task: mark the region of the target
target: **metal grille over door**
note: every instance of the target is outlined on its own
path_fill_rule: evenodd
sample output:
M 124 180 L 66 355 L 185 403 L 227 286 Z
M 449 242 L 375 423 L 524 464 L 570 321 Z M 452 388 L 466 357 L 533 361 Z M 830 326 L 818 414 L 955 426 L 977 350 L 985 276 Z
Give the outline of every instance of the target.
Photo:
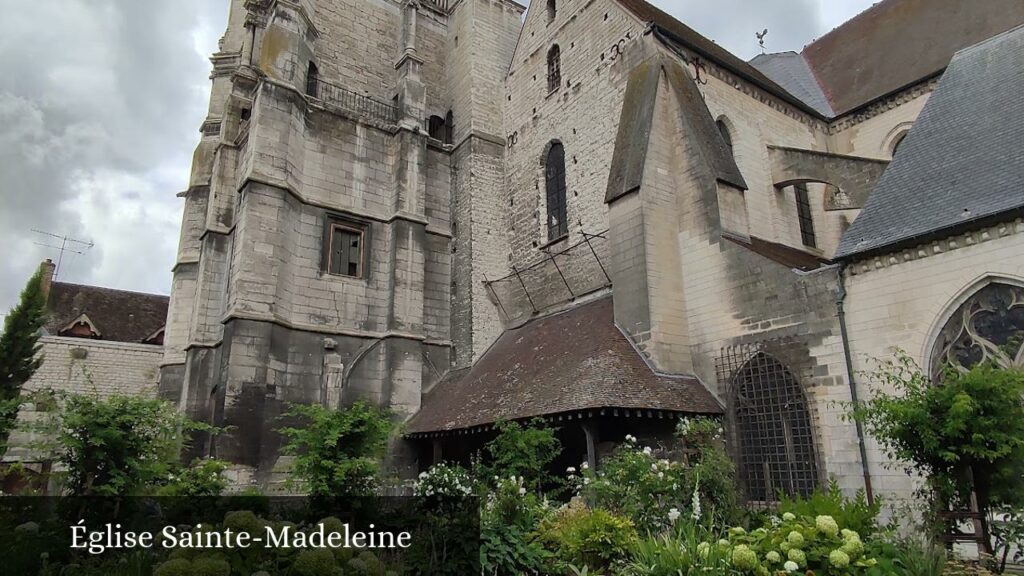
M 751 356 L 731 351 L 719 360 L 719 372 L 730 384 L 730 415 L 737 447 L 738 472 L 749 502 L 771 502 L 777 500 L 779 494 L 809 496 L 818 484 L 818 476 L 811 420 L 805 395 L 799 383 L 790 371 L 770 354 L 760 351 Z

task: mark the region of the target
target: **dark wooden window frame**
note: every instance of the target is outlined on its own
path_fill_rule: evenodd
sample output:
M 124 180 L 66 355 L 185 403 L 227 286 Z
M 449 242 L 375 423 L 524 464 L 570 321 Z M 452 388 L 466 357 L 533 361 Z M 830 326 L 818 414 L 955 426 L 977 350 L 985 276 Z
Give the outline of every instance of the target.
M 545 162 L 546 224 L 548 231 L 548 241 L 552 242 L 568 236 L 567 193 L 565 154 L 564 145 L 560 142 L 555 141 L 550 144 L 545 156 Z
M 561 83 L 561 53 L 559 44 L 554 44 L 549 50 L 547 56 L 547 64 L 548 74 L 547 78 L 548 84 L 548 92 L 552 93 L 560 89 Z
M 801 239 L 802 245 L 812 248 L 817 248 L 817 241 L 814 227 L 813 214 L 813 210 L 810 201 L 808 188 L 806 183 L 794 184 L 794 193 L 796 202 Z
M 324 219 L 324 230 L 322 244 L 321 273 L 328 275 L 363 280 L 367 279 L 369 275 L 369 269 L 367 259 L 368 252 L 367 248 L 371 241 L 370 234 L 371 227 L 368 222 L 336 214 L 327 214 Z M 357 263 L 357 273 L 353 275 L 339 270 L 335 271 L 332 255 L 333 251 L 334 237 L 336 231 L 345 232 L 359 236 L 359 254 Z

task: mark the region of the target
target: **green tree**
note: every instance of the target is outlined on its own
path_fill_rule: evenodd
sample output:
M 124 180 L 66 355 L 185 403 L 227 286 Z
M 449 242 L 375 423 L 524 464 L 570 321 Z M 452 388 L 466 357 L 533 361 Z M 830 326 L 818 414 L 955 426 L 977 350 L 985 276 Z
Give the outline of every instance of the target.
M 964 509 L 973 488 L 982 512 L 996 505 L 1021 506 L 1024 502 L 1024 476 L 1021 472 L 1024 452 L 1024 372 L 981 364 L 966 372 L 949 369 L 941 383 L 935 385 L 905 353 L 898 353 L 895 359 L 880 363 L 879 369 L 871 375 L 874 382 L 893 392 L 877 391 L 870 400 L 853 409 L 852 416 L 864 423 L 892 459 L 904 462 L 908 470 L 924 477 L 934 505 L 944 508 L 951 505 Z
M 186 431 L 203 427 L 187 419 L 171 404 L 160 400 L 122 396 L 100 399 L 88 396 L 74 395 L 67 398 L 64 408 L 57 422 L 58 460 L 67 468 L 67 488 L 73 496 L 116 496 L 137 495 L 156 485 L 165 483 L 180 467 L 179 460 Z
M 38 270 L 30 279 L 21 293 L 19 302 L 5 318 L 3 332 L 0 336 L 0 455 L 5 451 L 7 435 L 16 420 L 21 388 L 41 365 L 43 360 L 38 353 L 41 347 L 38 343 L 40 332 L 46 318 L 46 298 L 42 288 L 42 275 Z
M 394 425 L 388 412 L 359 401 L 348 409 L 336 410 L 317 405 L 293 405 L 286 416 L 299 419 L 302 426 L 281 428 L 277 431 L 289 439 L 282 452 L 295 457 L 292 474 L 310 494 L 317 497 L 362 496 L 375 494 L 378 483 L 379 463 Z

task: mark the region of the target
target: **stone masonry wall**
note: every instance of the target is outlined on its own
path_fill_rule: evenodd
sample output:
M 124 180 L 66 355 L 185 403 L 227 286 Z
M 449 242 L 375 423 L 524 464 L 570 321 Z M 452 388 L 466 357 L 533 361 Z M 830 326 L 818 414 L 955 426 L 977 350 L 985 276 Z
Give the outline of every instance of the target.
M 849 338 L 856 372 L 873 370 L 872 359 L 890 359 L 897 348 L 906 352 L 926 371 L 932 345 L 943 322 L 956 308 L 955 301 L 979 288 L 989 279 L 1021 284 L 1024 277 L 1024 220 L 1017 220 L 853 264 L 846 271 Z M 899 468 L 885 467 L 887 460 L 874 441 L 869 442 L 869 462 L 879 490 L 897 498 L 909 498 L 914 487 L 910 479 Z M 863 376 L 857 376 L 861 397 L 868 397 L 874 388 Z

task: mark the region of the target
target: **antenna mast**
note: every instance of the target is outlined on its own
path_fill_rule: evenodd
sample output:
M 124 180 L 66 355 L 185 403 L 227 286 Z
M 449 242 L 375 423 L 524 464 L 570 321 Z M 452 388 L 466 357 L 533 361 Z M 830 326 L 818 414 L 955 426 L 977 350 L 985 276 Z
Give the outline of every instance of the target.
M 65 252 L 69 252 L 74 254 L 83 255 L 90 249 L 94 247 L 94 243 L 90 241 L 79 240 L 65 235 L 60 235 L 35 229 L 30 230 L 34 233 L 49 237 L 60 241 L 60 245 L 49 244 L 42 242 L 34 242 L 39 246 L 55 249 L 59 251 L 59 255 L 54 274 L 54 279 L 59 275 L 63 258 Z

